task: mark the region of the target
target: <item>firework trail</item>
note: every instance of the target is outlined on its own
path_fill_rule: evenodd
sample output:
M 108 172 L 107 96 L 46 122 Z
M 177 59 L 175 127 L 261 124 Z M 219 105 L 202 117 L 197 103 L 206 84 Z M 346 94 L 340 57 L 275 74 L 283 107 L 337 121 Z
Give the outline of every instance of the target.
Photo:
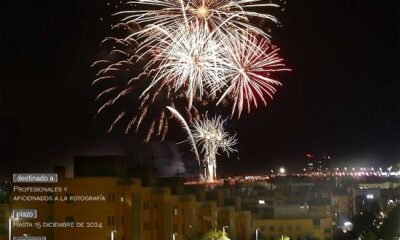
M 167 108 L 173 115 L 178 121 L 181 125 L 185 131 L 188 137 L 188 141 L 190 142 L 192 149 L 196 157 L 196 159 L 198 162 L 198 166 L 200 166 L 200 158 L 199 154 L 197 150 L 196 144 L 191 131 L 190 128 L 185 120 L 180 113 L 173 108 L 169 106 Z
M 120 126 L 125 124 L 125 134 L 128 134 L 132 128 L 138 133 L 140 127 L 146 131 L 145 136 L 145 142 L 148 142 L 154 136 L 159 136 L 164 139 L 168 129 L 168 122 L 170 117 L 166 114 L 165 110 L 166 106 L 173 105 L 177 106 L 179 110 L 186 112 L 185 117 L 192 118 L 191 114 L 197 112 L 197 108 L 193 106 L 190 110 L 186 110 L 187 106 L 197 100 L 189 100 L 185 94 L 186 88 L 175 90 L 169 85 L 162 81 L 153 84 L 151 89 L 147 89 L 155 73 L 155 69 L 150 69 L 137 73 L 139 69 L 145 69 L 145 63 L 135 62 L 138 58 L 133 49 L 137 48 L 137 44 L 133 44 L 128 47 L 124 47 L 117 51 L 113 50 L 103 59 L 95 62 L 91 67 L 101 67 L 97 73 L 97 77 L 92 83 L 94 87 L 102 89 L 95 99 L 99 105 L 97 113 L 99 114 L 107 111 L 114 114 L 113 108 L 119 109 L 123 106 L 128 105 L 131 110 L 127 111 L 123 114 L 117 112 L 115 117 L 108 132 L 116 128 L 117 122 Z M 116 41 L 111 39 L 109 42 Z M 118 56 L 114 55 L 118 52 Z

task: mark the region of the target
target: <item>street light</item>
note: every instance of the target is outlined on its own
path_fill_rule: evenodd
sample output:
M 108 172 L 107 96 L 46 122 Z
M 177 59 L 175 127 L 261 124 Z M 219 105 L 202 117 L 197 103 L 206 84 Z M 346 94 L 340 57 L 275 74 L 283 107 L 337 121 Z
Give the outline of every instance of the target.
M 9 221 L 9 240 L 13 239 L 12 238 L 12 220 L 10 216 Z
M 115 236 L 116 230 L 112 230 L 111 233 L 111 240 L 114 240 L 115 238 Z
M 257 228 L 255 230 L 256 236 L 256 240 L 258 240 L 259 230 L 261 229 Z
M 9 219 L 9 240 L 12 240 L 12 226 L 13 220 L 17 221 L 20 219 L 16 218 L 12 217 L 14 216 L 10 216 Z

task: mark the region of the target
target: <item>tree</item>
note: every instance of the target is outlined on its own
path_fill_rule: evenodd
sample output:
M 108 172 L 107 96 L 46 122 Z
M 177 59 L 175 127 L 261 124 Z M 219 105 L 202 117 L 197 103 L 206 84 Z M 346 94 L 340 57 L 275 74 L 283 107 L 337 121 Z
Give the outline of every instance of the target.
M 230 240 L 227 234 L 221 231 L 210 231 L 206 233 L 201 237 L 201 240 Z
M 379 214 L 381 211 L 381 209 L 378 201 L 372 201 L 369 205 L 370 212 L 374 214 L 375 216 L 379 215 Z
M 304 240 L 317 240 L 317 238 L 312 236 L 312 233 L 308 232 L 307 231 L 301 239 Z
M 381 230 L 382 230 L 382 235 L 383 239 L 395 239 L 393 238 L 397 236 L 395 235 L 399 235 L 400 227 L 400 205 L 396 206 L 391 212 L 389 212 L 386 218 L 383 223 Z
M 370 212 L 362 212 L 357 214 L 356 214 L 353 219 L 353 231 L 356 233 L 360 233 L 366 230 L 368 230 L 374 227 L 374 222 L 376 219 L 375 215 Z

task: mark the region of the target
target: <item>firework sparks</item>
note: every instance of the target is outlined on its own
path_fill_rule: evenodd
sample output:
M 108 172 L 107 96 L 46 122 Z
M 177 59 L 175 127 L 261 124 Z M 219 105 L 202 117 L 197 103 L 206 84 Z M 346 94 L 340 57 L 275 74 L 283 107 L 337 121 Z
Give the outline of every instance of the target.
M 122 119 L 125 114 L 125 112 L 121 112 L 114 121 L 110 127 L 108 131 L 110 133 L 116 124 Z
M 135 0 L 127 3 L 149 6 L 150 9 L 141 10 L 123 11 L 116 14 L 127 16 L 121 20 L 127 24 L 132 23 L 136 23 L 149 26 L 151 24 L 166 27 L 174 27 L 177 22 L 193 23 L 198 22 L 206 29 L 212 29 L 221 28 L 221 31 L 228 33 L 232 29 L 236 30 L 249 29 L 258 34 L 268 37 L 270 37 L 261 29 L 250 24 L 249 18 L 256 18 L 267 19 L 276 24 L 278 22 L 277 18 L 269 14 L 261 13 L 252 10 L 262 8 L 279 8 L 279 5 L 272 3 L 267 3 L 262 0 L 241 0 L 237 1 L 231 0 L 177 0 L 173 1 L 165 0 Z M 158 8 L 154 10 L 154 5 Z
M 245 105 L 250 113 L 252 102 L 256 108 L 258 105 L 258 98 L 265 105 L 267 104 L 266 97 L 272 98 L 276 90 L 275 86 L 279 86 L 282 84 L 278 81 L 271 78 L 269 73 L 283 71 L 290 71 L 290 69 L 286 68 L 282 58 L 278 56 L 279 48 L 272 49 L 269 42 L 264 39 L 260 39 L 248 32 L 244 35 L 233 38 L 230 38 L 229 46 L 223 49 L 227 55 L 224 59 L 225 63 L 225 79 L 228 86 L 217 103 L 217 106 L 225 97 L 229 97 L 233 99 L 232 116 L 237 109 L 239 118 Z
M 172 32 L 162 30 L 162 34 L 157 34 L 159 45 L 151 50 L 153 57 L 151 61 L 147 64 L 146 69 L 153 68 L 156 66 L 156 73 L 152 82 L 142 95 L 146 94 L 148 90 L 152 88 L 158 83 L 162 81 L 164 85 L 170 85 L 176 91 L 180 89 L 185 89 L 186 95 L 189 100 L 189 108 L 191 108 L 193 102 L 193 98 L 198 97 L 200 100 L 204 94 L 218 91 L 225 84 L 222 65 L 222 56 L 219 56 L 221 47 L 223 48 L 224 41 L 220 38 L 215 38 L 198 25 L 193 26 L 189 32 L 186 26 L 182 24 L 178 31 Z
M 267 99 L 272 97 L 281 83 L 268 75 L 273 72 L 290 70 L 284 67 L 283 60 L 277 55 L 279 50 L 271 47 L 270 37 L 261 29 L 251 24 L 253 18 L 267 19 L 277 24 L 277 19 L 269 14 L 256 12 L 259 7 L 280 7 L 276 4 L 259 0 L 135 0 L 127 3 L 131 5 L 139 4 L 150 8 L 142 10 L 123 11 L 116 14 L 125 17 L 112 28 L 123 37 L 107 37 L 102 41 L 102 45 L 111 45 L 112 49 L 107 49 L 108 56 L 92 64 L 93 67 L 101 66 L 92 84 L 102 89 L 95 99 L 101 103 L 98 113 L 108 110 L 115 105 L 121 105 L 134 97 L 137 101 L 133 115 L 128 110 L 117 116 L 109 129 L 112 130 L 116 124 L 126 124 L 125 134 L 133 127 L 136 131 L 142 128 L 146 129 L 145 139 L 146 143 L 154 136 L 160 136 L 164 139 L 168 130 L 168 120 L 176 113 L 169 114 L 164 108 L 171 106 L 186 114 L 181 118 L 190 124 L 193 120 L 198 125 L 202 115 L 198 108 L 206 109 L 211 105 L 216 106 L 232 104 L 232 117 L 236 112 L 238 119 L 245 108 L 249 111 L 262 103 L 266 105 Z M 229 147 L 217 147 L 225 151 L 230 152 Z
M 218 155 L 220 150 L 228 154 L 237 150 L 233 148 L 237 143 L 236 135 L 231 136 L 225 131 L 223 127 L 225 120 L 220 116 L 209 119 L 206 115 L 205 119 L 199 120 L 195 120 L 192 125 L 192 132 L 193 138 L 197 146 L 201 147 L 201 151 L 204 156 L 205 173 L 205 177 L 207 181 L 212 181 L 216 180 L 216 174 L 217 166 L 216 155 Z

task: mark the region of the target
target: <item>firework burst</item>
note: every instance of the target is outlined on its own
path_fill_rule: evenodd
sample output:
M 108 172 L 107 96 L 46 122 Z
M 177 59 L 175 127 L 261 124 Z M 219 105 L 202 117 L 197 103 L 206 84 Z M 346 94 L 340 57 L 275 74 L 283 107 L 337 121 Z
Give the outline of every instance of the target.
M 234 37 L 230 37 L 228 42 L 222 50 L 225 52 L 224 61 L 224 75 L 227 87 L 221 95 L 217 105 L 225 98 L 231 98 L 233 102 L 232 115 L 237 112 L 239 118 L 245 105 L 250 113 L 252 103 L 257 108 L 259 100 L 265 105 L 267 104 L 266 97 L 273 98 L 273 95 L 276 91 L 276 86 L 281 86 L 280 82 L 271 78 L 270 74 L 274 72 L 285 71 L 290 71 L 290 69 L 286 68 L 282 58 L 278 56 L 279 49 L 273 46 L 264 38 L 259 39 L 253 34 L 246 32 L 246 34 Z
M 230 136 L 228 132 L 225 131 L 223 126 L 225 121 L 221 116 L 217 116 L 212 118 L 208 118 L 207 113 L 205 118 L 200 120 L 195 120 L 192 124 L 192 135 L 195 142 L 197 146 L 201 148 L 201 152 L 204 157 L 203 163 L 205 167 L 205 179 L 210 182 L 216 180 L 216 174 L 217 163 L 216 156 L 222 151 L 229 155 L 229 153 L 237 151 L 233 148 L 237 143 L 236 135 Z
M 115 129 L 118 125 L 125 124 L 125 133 L 143 128 L 146 132 L 144 137 L 147 142 L 154 136 L 160 136 L 163 140 L 167 134 L 169 119 L 175 116 L 165 108 L 172 105 L 189 124 L 200 119 L 199 109 L 208 111 L 209 107 L 232 105 L 231 114 L 240 117 L 243 110 L 266 104 L 281 83 L 271 77 L 269 73 L 288 70 L 278 55 L 278 49 L 272 47 L 269 37 L 263 30 L 252 25 L 251 20 L 255 18 L 267 19 L 277 23 L 276 18 L 269 14 L 255 12 L 258 7 L 280 7 L 276 4 L 259 0 L 135 0 L 127 3 L 133 5 L 141 5 L 149 9 L 118 12 L 117 14 L 125 17 L 112 29 L 123 31 L 118 37 L 107 37 L 101 44 L 111 45 L 112 49 L 107 57 L 94 63 L 94 66 L 101 66 L 92 85 L 101 90 L 96 99 L 99 104 L 98 113 L 107 112 L 113 106 L 122 105 L 116 113 L 109 130 Z M 132 105 L 129 112 L 125 103 L 130 101 Z
M 261 29 L 250 24 L 249 18 L 256 18 L 267 19 L 278 24 L 277 18 L 269 14 L 261 13 L 254 11 L 257 8 L 279 8 L 279 5 L 272 3 L 267 3 L 263 0 L 241 0 L 237 1 L 233 0 L 135 0 L 127 3 L 138 5 L 144 5 L 149 9 L 141 10 L 132 10 L 119 12 L 118 15 L 127 15 L 121 21 L 125 23 L 138 23 L 144 25 L 152 24 L 164 27 L 175 27 L 177 22 L 194 23 L 201 23 L 202 26 L 210 30 L 219 28 L 226 33 L 231 31 L 232 29 L 237 30 L 249 29 L 258 34 L 268 37 L 270 36 Z
M 223 60 L 220 49 L 224 48 L 225 38 L 214 37 L 214 35 L 207 32 L 197 24 L 189 29 L 182 23 L 177 31 L 171 31 L 160 29 L 162 33 L 156 35 L 157 47 L 151 48 L 150 52 L 153 57 L 146 66 L 146 70 L 152 69 L 155 73 L 152 82 L 143 94 L 160 82 L 171 87 L 176 91 L 184 89 L 189 100 L 189 108 L 191 108 L 194 97 L 201 100 L 204 94 L 209 95 L 206 97 L 216 97 L 210 93 L 214 93 L 225 85 L 224 67 L 222 66 Z

